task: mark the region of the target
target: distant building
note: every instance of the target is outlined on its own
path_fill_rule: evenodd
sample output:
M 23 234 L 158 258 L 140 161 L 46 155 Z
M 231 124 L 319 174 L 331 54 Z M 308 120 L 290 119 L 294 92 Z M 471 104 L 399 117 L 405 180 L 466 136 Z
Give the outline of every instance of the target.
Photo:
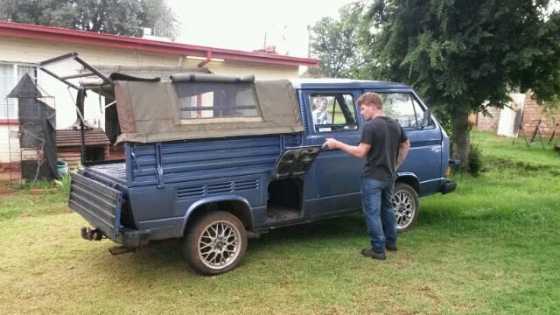
M 538 125 L 542 135 L 551 136 L 556 127 L 556 136 L 560 136 L 560 113 L 545 113 L 543 106 L 539 105 L 531 92 L 525 94 L 515 93 L 511 95 L 513 102 L 510 102 L 510 107 L 501 109 L 489 106 L 487 115 L 479 112 L 476 116 L 476 125 L 477 129 L 485 131 L 492 131 L 498 135 L 510 137 L 516 137 L 520 131 L 529 136 L 533 133 Z

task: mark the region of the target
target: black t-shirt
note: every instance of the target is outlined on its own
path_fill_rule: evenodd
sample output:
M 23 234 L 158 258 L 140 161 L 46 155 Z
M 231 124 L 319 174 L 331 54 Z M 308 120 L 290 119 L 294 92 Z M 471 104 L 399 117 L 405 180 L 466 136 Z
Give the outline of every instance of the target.
M 396 178 L 396 170 L 395 170 L 399 147 L 401 143 L 407 140 L 406 134 L 400 125 L 394 120 L 385 116 L 380 116 L 366 122 L 363 129 L 360 143 L 371 144 L 371 148 L 367 155 L 365 167 L 363 172 L 365 176 L 380 180 L 389 180 Z

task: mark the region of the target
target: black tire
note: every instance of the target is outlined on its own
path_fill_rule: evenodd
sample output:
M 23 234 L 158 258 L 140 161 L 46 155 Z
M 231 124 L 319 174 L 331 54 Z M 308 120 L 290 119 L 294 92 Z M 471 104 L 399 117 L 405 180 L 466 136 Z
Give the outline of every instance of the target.
M 393 197 L 393 206 L 395 211 L 397 227 L 397 232 L 405 232 L 412 228 L 416 222 L 419 215 L 420 206 L 418 194 L 414 188 L 407 184 L 399 181 L 395 186 Z
M 190 225 L 183 239 L 183 254 L 187 263 L 192 270 L 203 275 L 214 275 L 224 273 L 233 269 L 238 266 L 246 251 L 247 245 L 247 233 L 242 223 L 237 217 L 230 213 L 222 211 L 208 213 L 208 214 L 201 217 Z

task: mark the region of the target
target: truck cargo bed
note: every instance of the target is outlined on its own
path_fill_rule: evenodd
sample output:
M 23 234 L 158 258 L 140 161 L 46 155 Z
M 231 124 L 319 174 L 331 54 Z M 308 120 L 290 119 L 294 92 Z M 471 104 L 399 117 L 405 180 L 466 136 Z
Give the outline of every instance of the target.
M 125 162 L 118 162 L 114 163 L 104 164 L 90 166 L 85 169 L 84 172 L 88 177 L 91 177 L 104 182 L 107 184 L 113 183 L 123 187 L 124 189 L 127 185 L 127 181 L 126 166 Z
M 69 203 L 69 207 L 78 213 L 88 221 L 93 226 L 100 229 L 106 235 L 113 240 L 117 240 L 118 234 L 121 227 L 120 221 L 122 201 L 122 192 L 100 182 L 87 177 L 79 173 L 74 173 L 71 178 L 71 183 Z

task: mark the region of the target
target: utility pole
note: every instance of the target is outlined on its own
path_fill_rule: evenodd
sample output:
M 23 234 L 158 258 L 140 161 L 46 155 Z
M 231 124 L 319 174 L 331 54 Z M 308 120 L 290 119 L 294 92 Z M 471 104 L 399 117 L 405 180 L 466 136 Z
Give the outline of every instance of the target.
M 311 58 L 311 26 L 309 25 L 307 25 L 308 44 L 307 47 L 307 57 L 310 58 Z

